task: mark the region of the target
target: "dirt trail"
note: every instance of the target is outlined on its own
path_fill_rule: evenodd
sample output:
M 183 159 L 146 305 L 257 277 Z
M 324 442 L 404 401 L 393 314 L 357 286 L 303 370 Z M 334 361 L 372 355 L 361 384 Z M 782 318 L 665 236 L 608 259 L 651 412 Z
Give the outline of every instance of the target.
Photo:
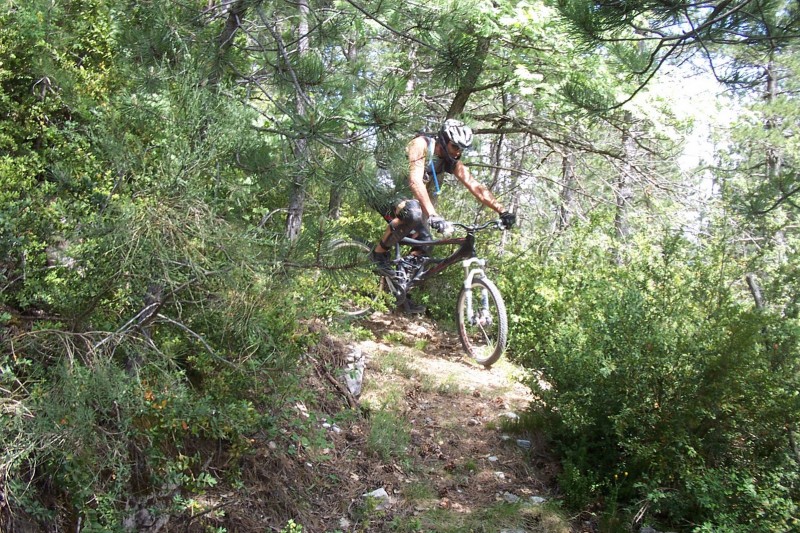
M 456 334 L 442 330 L 428 319 L 376 314 L 362 324 L 373 333 L 374 338 L 358 343 L 367 360 L 363 393 L 359 401 L 371 409 L 397 414 L 405 423 L 411 439 L 405 453 L 394 459 L 368 462 L 362 465 L 364 476 L 358 478 L 369 491 L 383 487 L 395 502 L 387 508 L 387 513 L 423 513 L 433 508 L 444 509 L 457 513 L 471 513 L 496 505 L 500 502 L 528 502 L 552 498 L 553 464 L 535 435 L 508 433 L 507 426 L 534 401 L 529 388 L 520 381 L 525 379 L 521 369 L 503 359 L 488 370 L 466 358 Z M 425 498 L 410 502 L 408 486 L 419 483 L 432 489 Z M 507 531 L 539 531 L 539 529 L 511 529 Z
M 442 532 L 533 533 L 579 531 L 541 501 L 553 499 L 554 462 L 547 456 L 545 446 L 535 435 L 507 432 L 507 425 L 533 401 L 529 388 L 520 382 L 521 370 L 503 358 L 488 371 L 465 357 L 456 334 L 442 330 L 429 319 L 377 314 L 357 324 L 363 333 L 354 341 L 352 332 L 335 332 L 333 327 L 322 327 L 321 341 L 310 355 L 318 376 L 307 385 L 318 390 L 319 403 L 308 410 L 331 414 L 324 425 L 324 440 L 295 447 L 291 438 L 264 437 L 259 452 L 243 461 L 241 488 L 230 492 L 236 500 L 225 503 L 226 494 L 210 495 L 206 505 L 225 506 L 225 517 L 216 521 L 210 513 L 193 525 L 224 526 L 228 532 L 275 531 L 297 533 L 286 526 L 289 519 L 302 526 L 303 533 L 407 531 Z M 344 388 L 333 376 L 343 370 L 335 367 L 354 346 L 367 358 L 362 390 L 356 410 L 342 409 Z M 387 500 L 372 500 L 363 496 L 374 491 L 385 491 Z M 308 416 L 305 406 L 298 406 L 298 416 Z

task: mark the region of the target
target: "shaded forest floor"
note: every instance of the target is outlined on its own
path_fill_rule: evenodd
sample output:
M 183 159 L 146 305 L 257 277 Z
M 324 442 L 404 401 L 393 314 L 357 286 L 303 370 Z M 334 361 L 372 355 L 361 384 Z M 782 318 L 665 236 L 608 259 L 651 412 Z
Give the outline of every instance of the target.
M 167 528 L 176 531 L 208 531 L 220 526 L 229 532 L 292 531 L 289 520 L 311 533 L 392 531 L 561 532 L 593 531 L 593 524 L 575 516 L 569 521 L 558 508 L 555 480 L 556 463 L 549 457 L 542 438 L 535 434 L 513 431 L 513 422 L 533 400 L 520 369 L 503 359 L 488 371 L 465 357 L 456 334 L 438 328 L 431 320 L 376 313 L 344 334 L 333 334 L 328 327 L 317 325 L 322 340 L 309 354 L 312 370 L 308 385 L 317 388 L 318 405 L 296 404 L 297 414 L 319 428 L 319 439 L 304 440 L 285 454 L 279 452 L 289 440 L 264 439 L 257 454 L 244 458 L 241 487 L 220 487 L 207 494 L 203 514 Z M 357 409 L 348 409 L 345 390 L 332 375 L 341 375 L 347 354 L 355 348 L 365 356 L 366 366 Z

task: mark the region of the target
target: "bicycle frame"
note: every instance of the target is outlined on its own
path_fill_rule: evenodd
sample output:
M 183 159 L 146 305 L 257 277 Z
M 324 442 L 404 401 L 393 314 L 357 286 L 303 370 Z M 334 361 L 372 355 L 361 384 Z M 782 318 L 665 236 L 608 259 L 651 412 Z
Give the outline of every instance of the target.
M 476 233 L 491 226 L 504 229 L 498 219 L 477 226 L 469 226 L 457 223 L 453 224 L 467 232 L 463 237 L 424 241 L 406 237 L 395 246 L 395 256 L 392 273 L 381 271 L 382 288 L 388 288 L 398 300 L 398 304 L 405 307 L 406 312 L 411 312 L 411 305 L 407 295 L 408 291 L 460 261 L 465 271 L 465 279 L 456 299 L 456 322 L 458 334 L 466 352 L 478 363 L 488 368 L 498 360 L 505 351 L 508 340 L 508 319 L 504 301 L 498 288 L 483 271 L 487 261 L 477 256 L 475 247 Z M 424 247 L 443 246 L 454 245 L 459 247 L 445 258 L 439 259 L 425 256 L 420 260 L 409 260 L 401 256 L 401 246 Z
M 485 260 L 477 257 L 475 246 L 475 234 L 479 231 L 486 229 L 492 226 L 499 227 L 499 221 L 493 220 L 474 227 L 458 223 L 452 224 L 466 231 L 466 235 L 462 237 L 449 238 L 427 241 L 423 241 L 407 237 L 401 240 L 395 247 L 395 261 L 401 261 L 401 246 L 432 246 L 459 245 L 457 249 L 447 257 L 441 259 L 425 257 L 421 269 L 421 274 L 409 280 L 408 284 L 403 288 L 405 292 L 419 285 L 428 279 L 440 273 L 457 262 L 461 262 L 465 270 L 465 278 L 464 285 L 469 286 L 474 278 L 484 276 Z M 435 265 L 426 269 L 431 264 Z

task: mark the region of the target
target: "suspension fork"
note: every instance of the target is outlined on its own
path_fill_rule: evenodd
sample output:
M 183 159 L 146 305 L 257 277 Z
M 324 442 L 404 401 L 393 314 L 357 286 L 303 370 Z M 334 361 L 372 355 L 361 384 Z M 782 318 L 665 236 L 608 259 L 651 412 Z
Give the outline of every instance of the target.
M 462 261 L 462 265 L 465 270 L 465 277 L 464 284 L 466 308 L 466 317 L 468 321 L 474 325 L 476 318 L 473 308 L 473 296 L 471 287 L 474 279 L 485 277 L 484 267 L 487 262 L 483 259 L 473 257 Z M 488 309 L 488 294 L 484 289 L 481 293 L 480 310 L 484 311 Z M 482 318 L 479 315 L 478 319 Z

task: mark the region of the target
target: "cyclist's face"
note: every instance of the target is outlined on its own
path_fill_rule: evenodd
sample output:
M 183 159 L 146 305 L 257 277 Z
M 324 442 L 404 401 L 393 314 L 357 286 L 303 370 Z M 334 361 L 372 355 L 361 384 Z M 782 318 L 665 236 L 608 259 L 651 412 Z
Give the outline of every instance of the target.
M 447 150 L 450 156 L 455 159 L 459 159 L 462 153 L 462 149 L 458 146 L 453 143 L 448 141 L 447 146 Z

